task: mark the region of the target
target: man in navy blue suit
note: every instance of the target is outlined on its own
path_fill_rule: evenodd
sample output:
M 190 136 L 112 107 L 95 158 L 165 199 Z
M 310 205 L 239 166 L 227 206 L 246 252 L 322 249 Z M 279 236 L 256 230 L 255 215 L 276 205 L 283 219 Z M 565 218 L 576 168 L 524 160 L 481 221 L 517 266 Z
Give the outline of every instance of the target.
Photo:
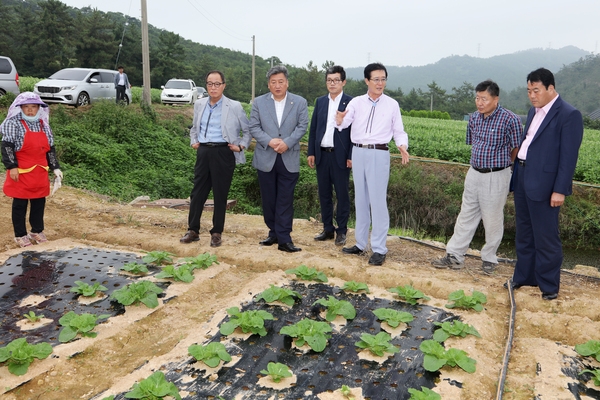
M 336 65 L 328 68 L 326 72 L 326 85 L 330 94 L 317 98 L 310 126 L 307 163 L 313 169 L 316 165 L 319 196 L 323 226 L 323 231 L 314 238 L 317 242 L 335 238 L 335 244 L 339 246 L 346 244 L 347 224 L 350 212 L 349 181 L 352 145 L 350 139 L 350 127 L 341 130 L 335 129 L 335 117 L 337 111 L 344 111 L 352 97 L 347 95 L 343 91 L 346 81 L 346 74 L 344 68 Z M 337 202 L 336 216 L 337 228 L 333 224 L 334 205 L 332 187 L 335 191 Z
M 552 72 L 543 67 L 530 73 L 527 77 L 527 87 L 529 99 L 533 106 L 529 111 L 513 174 L 514 199 L 516 212 L 516 244 L 517 262 L 511 284 L 514 289 L 524 286 L 538 286 L 545 300 L 557 299 L 560 283 L 560 270 L 563 259 L 562 245 L 559 235 L 558 219 L 560 207 L 564 202 L 566 196 L 572 194 L 572 181 L 583 136 L 583 123 L 581 113 L 561 98 L 555 89 L 555 81 Z

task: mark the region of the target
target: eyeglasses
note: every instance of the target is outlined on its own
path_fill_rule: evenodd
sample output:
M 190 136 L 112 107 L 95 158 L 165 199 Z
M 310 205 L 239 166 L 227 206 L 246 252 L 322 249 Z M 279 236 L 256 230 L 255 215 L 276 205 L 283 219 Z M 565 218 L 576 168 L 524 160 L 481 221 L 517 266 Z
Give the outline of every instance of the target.
M 220 82 L 214 82 L 216 83 L 210 82 L 206 82 L 206 86 L 209 87 L 213 87 L 218 88 L 222 85 L 224 84 Z
M 373 79 L 368 79 L 371 81 L 377 84 L 382 83 L 386 83 L 387 79 L 385 78 L 377 78 Z
M 326 82 L 328 84 L 338 84 L 342 82 L 342 80 L 340 79 L 327 79 Z

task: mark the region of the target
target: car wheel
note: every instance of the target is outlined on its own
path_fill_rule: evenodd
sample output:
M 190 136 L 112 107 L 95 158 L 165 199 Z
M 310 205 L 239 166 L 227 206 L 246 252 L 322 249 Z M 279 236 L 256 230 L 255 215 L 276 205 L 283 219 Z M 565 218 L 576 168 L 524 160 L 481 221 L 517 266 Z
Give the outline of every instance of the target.
M 6 93 L 4 90 L 0 89 L 0 97 L 4 96 Z
M 121 102 L 124 105 L 129 105 L 130 103 L 130 101 L 127 95 L 126 94 Z
M 85 92 L 81 92 L 78 96 L 77 98 L 76 107 L 89 105 L 90 104 L 90 100 L 89 95 Z

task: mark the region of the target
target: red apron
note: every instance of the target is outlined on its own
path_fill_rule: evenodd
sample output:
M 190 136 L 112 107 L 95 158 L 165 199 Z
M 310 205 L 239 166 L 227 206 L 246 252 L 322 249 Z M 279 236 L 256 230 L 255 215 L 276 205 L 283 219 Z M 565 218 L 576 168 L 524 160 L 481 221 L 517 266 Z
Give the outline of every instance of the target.
M 31 131 L 25 121 L 21 121 L 26 130 L 22 148 L 16 152 L 16 157 L 19 168 L 19 178 L 18 183 L 11 179 L 8 169 L 3 189 L 5 195 L 9 197 L 21 199 L 34 199 L 46 197 L 50 194 L 50 186 L 48 174 L 48 166 L 46 155 L 50 148 L 46 135 L 42 129 L 38 132 Z

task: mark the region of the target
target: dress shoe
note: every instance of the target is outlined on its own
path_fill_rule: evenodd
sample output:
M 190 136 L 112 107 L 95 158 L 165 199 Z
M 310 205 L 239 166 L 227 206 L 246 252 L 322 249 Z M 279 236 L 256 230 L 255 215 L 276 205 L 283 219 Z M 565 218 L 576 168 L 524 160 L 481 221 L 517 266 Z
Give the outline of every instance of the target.
M 336 236 L 335 241 L 335 245 L 337 246 L 341 246 L 345 245 L 346 241 L 346 234 L 344 233 L 338 233 Z
M 259 242 L 260 245 L 269 246 L 270 246 L 279 242 L 277 238 L 273 236 L 270 236 L 265 239 Z
M 191 243 L 197 241 L 199 241 L 199 237 L 198 233 L 197 233 L 192 230 L 188 230 L 186 233 L 180 240 L 181 243 Z
M 558 295 L 558 293 L 544 293 L 543 291 L 542 295 L 542 299 L 547 300 L 552 300 L 557 299 Z
M 222 237 L 221 233 L 212 233 L 211 235 L 211 239 L 210 246 L 213 247 L 217 247 L 221 246 L 222 242 Z
M 342 248 L 342 252 L 346 254 L 362 255 L 365 253 L 364 250 L 362 250 L 355 245 L 349 248 L 347 247 Z
M 368 264 L 376 266 L 381 266 L 384 262 L 386 258 L 386 255 L 375 252 L 371 255 L 371 256 L 368 262 Z
M 519 289 L 521 287 L 525 285 L 514 282 L 511 279 L 510 283 L 513 290 L 515 289 Z M 506 281 L 503 285 L 504 288 L 507 289 L 508 289 L 508 286 Z
M 333 231 L 330 232 L 323 230 L 321 233 L 314 237 L 314 240 L 319 241 L 323 241 L 333 239 L 335 234 Z
M 302 249 L 295 246 L 294 246 L 293 242 L 288 242 L 290 243 L 280 244 L 278 246 L 278 250 L 292 253 L 293 252 L 298 252 L 302 250 Z

